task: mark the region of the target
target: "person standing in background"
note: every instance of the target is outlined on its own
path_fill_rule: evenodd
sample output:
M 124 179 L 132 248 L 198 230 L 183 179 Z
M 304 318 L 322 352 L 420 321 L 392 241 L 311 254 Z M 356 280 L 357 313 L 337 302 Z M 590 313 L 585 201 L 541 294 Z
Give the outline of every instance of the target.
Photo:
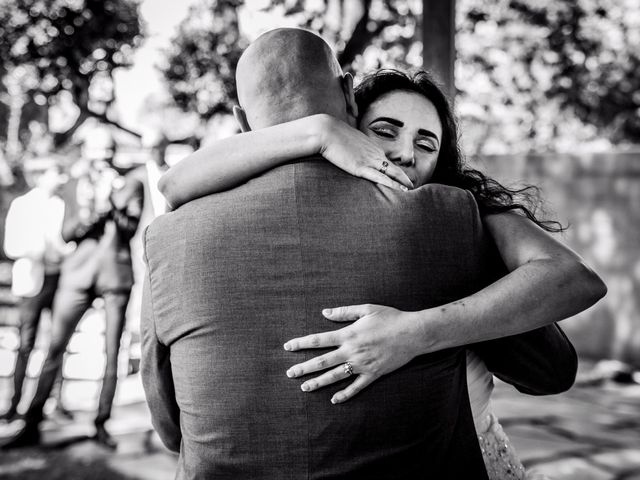
M 61 237 L 64 212 L 64 201 L 58 196 L 61 186 L 68 180 L 56 159 L 46 159 L 46 166 L 27 172 L 27 182 L 34 187 L 25 194 L 14 199 L 11 204 L 5 222 L 4 252 L 15 261 L 12 268 L 12 294 L 18 298 L 20 344 L 17 354 L 13 378 L 14 389 L 9 408 L 0 416 L 1 420 L 12 421 L 18 417 L 17 408 L 20 402 L 29 359 L 34 348 L 36 336 L 42 312 L 46 309 L 51 310 L 55 293 L 58 287 L 61 263 L 65 254 L 69 252 L 69 247 Z M 66 414 L 60 400 L 62 378 L 58 379 L 55 395 L 58 410 Z M 61 376 L 61 368 L 56 372 Z
M 169 167 L 166 162 L 166 151 L 170 143 L 164 132 L 155 132 L 147 134 L 143 138 L 143 146 L 149 149 L 150 155 L 144 166 L 146 182 L 149 190 L 145 192 L 145 196 L 149 201 L 149 209 L 152 214 L 151 218 L 154 218 L 165 213 L 169 209 L 166 200 L 158 188 L 158 182 L 161 176 L 167 171 Z
M 42 371 L 35 396 L 25 416 L 25 426 L 1 447 L 7 449 L 38 444 L 40 440 L 39 425 L 42 419 L 44 403 L 52 387 L 56 371 L 60 366 L 65 349 L 79 321 L 97 297 L 103 297 L 106 320 L 106 362 L 95 425 L 96 429 L 95 440 L 108 448 L 116 448 L 116 442 L 105 428 L 105 422 L 109 419 L 116 388 L 118 356 L 125 320 L 125 316 L 133 282 L 130 241 L 138 228 L 143 204 L 143 187 L 140 181 L 130 176 L 122 176 L 113 166 L 114 146 L 112 142 L 104 151 L 102 158 L 82 158 L 74 167 L 75 177 L 67 184 L 63 193 L 65 208 L 62 236 L 66 241 L 76 243 L 76 249 L 67 257 L 62 265 L 59 291 L 54 301 L 53 337 Z

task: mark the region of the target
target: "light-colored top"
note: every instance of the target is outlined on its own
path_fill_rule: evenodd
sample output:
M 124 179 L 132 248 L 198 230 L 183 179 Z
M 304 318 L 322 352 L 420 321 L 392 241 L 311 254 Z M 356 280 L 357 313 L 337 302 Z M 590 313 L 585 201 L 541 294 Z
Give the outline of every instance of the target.
M 156 163 L 152 161 L 148 161 L 145 165 L 148 179 L 148 183 L 152 207 L 154 216 L 158 216 L 165 213 L 167 208 L 167 203 L 163 195 L 158 188 L 158 183 L 164 171 L 160 169 Z
M 503 480 L 507 479 L 520 480 L 549 480 L 543 475 L 527 474 L 510 440 L 492 411 L 491 396 L 494 387 L 493 376 L 488 370 L 483 360 L 472 351 L 467 350 L 467 380 L 470 403 L 477 434 L 489 480 Z
M 489 428 L 491 424 L 491 415 L 492 411 L 490 399 L 494 387 L 493 380 L 493 376 L 488 370 L 483 360 L 471 350 L 467 350 L 467 381 L 471 408 L 477 433 L 480 434 L 486 432 Z
M 4 250 L 7 256 L 16 260 L 12 269 L 12 294 L 21 297 L 33 297 L 41 291 L 45 274 L 53 274 L 59 272 L 62 259 L 69 249 L 62 238 L 61 234 L 64 215 L 64 203 L 62 199 L 56 196 L 49 196 L 45 191 L 36 187 L 25 194 L 14 199 L 10 205 L 5 224 Z

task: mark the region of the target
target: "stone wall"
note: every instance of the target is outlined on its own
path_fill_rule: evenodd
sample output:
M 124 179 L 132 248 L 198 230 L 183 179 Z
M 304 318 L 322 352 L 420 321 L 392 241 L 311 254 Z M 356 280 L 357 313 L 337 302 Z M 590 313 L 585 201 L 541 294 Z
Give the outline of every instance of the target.
M 640 366 L 640 152 L 584 155 L 504 156 L 479 158 L 471 163 L 504 183 L 521 182 L 534 184 L 541 187 L 547 210 L 564 224 L 571 224 L 568 230 L 561 237 L 588 262 L 603 278 L 609 289 L 607 296 L 588 311 L 565 321 L 562 325 L 574 342 L 581 356 L 600 358 L 616 358 Z

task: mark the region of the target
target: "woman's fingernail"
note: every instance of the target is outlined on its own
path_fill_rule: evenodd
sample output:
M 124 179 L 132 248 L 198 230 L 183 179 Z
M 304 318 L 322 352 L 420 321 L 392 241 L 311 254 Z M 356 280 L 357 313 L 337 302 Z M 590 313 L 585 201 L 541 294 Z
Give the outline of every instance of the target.
M 296 375 L 294 370 L 293 369 L 289 369 L 286 373 L 287 377 L 292 378 L 294 378 Z
M 329 316 L 332 314 L 332 309 L 325 309 L 321 312 L 324 314 L 322 315 Z
M 291 351 L 291 343 L 290 345 L 287 341 L 287 343 L 285 343 L 283 347 L 284 347 L 285 350 L 290 351 Z
M 304 383 L 301 385 L 301 389 L 306 392 L 310 390 L 310 386 L 306 383 Z
M 332 397 L 331 402 L 333 404 L 337 404 L 341 402 L 342 401 L 342 397 L 340 395 L 336 395 Z

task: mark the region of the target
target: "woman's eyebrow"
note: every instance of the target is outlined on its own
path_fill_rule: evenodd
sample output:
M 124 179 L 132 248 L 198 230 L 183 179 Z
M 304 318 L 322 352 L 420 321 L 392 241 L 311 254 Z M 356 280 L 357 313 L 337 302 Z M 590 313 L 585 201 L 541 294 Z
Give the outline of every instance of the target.
M 439 140 L 438 136 L 434 133 L 428 130 L 424 129 L 419 129 L 418 132 L 418 134 L 425 136 L 434 138 L 436 140 L 439 142 Z
M 380 121 L 384 121 L 398 127 L 403 127 L 404 123 L 402 121 L 395 119 L 387 117 L 379 117 L 369 122 L 369 126 L 376 122 Z

